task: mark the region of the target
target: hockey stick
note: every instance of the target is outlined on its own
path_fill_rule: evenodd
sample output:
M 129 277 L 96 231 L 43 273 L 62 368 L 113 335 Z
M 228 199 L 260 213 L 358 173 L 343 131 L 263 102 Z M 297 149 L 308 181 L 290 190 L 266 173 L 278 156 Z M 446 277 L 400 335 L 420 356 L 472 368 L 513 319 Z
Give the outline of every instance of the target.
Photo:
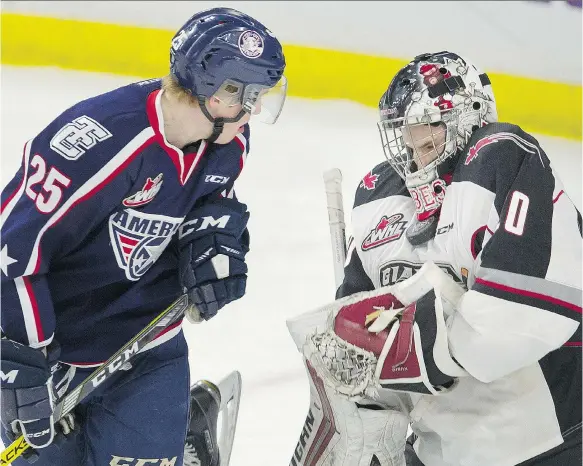
M 220 412 L 222 416 L 221 421 L 221 434 L 219 438 L 220 466 L 228 466 L 234 444 L 234 440 L 237 423 L 241 394 L 241 390 L 242 384 L 241 375 L 238 371 L 234 371 L 219 382 L 218 386 L 221 396 L 221 403 Z
M 330 455 L 330 443 L 335 444 L 339 439 L 333 440 L 337 435 L 338 431 L 335 424 L 334 413 L 324 387 L 324 383 L 316 372 L 303 348 L 305 344 L 319 327 L 325 325 L 318 316 L 322 313 L 312 314 L 306 318 L 307 314 L 288 322 L 288 328 L 301 354 L 308 373 L 308 379 L 310 387 L 310 406 L 306 420 L 290 462 L 290 466 L 306 466 L 324 462 L 328 464 L 330 460 L 321 461 L 323 454 Z M 346 257 L 346 239 L 342 190 L 342 173 L 337 167 L 323 172 L 326 195 L 330 237 L 332 247 L 335 284 L 336 290 L 340 287 L 344 279 L 344 265 Z
M 339 168 L 334 168 L 326 171 L 323 175 L 327 199 L 327 205 L 330 233 L 332 246 L 334 269 L 336 288 L 340 287 L 344 278 L 344 265 L 346 258 L 346 240 L 342 191 L 342 174 Z
M 182 317 L 189 306 L 188 296 L 183 295 L 161 313 L 117 352 L 93 372 L 77 387 L 57 402 L 54 412 L 54 419 L 58 421 L 73 409 L 96 388 L 109 378 L 128 361 L 132 359 L 136 354 L 157 337 L 159 333 Z M 30 447 L 22 435 L 1 453 L 1 465 L 10 464 Z

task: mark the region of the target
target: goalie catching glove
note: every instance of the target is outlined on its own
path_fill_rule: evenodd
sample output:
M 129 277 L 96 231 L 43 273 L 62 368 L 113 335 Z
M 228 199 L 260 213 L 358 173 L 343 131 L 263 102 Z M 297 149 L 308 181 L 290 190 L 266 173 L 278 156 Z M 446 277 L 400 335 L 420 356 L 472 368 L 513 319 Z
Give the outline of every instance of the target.
M 320 311 L 328 314 L 327 327 L 314 332 L 305 342 L 303 352 L 326 382 L 338 392 L 354 399 L 361 397 L 377 398 L 379 389 L 385 389 L 435 395 L 452 387 L 456 378 L 466 376 L 467 372 L 455 362 L 449 351 L 446 324 L 447 317 L 455 308 L 464 290 L 433 263 L 426 263 L 415 276 L 394 286 L 382 288 L 371 292 L 358 293 L 338 301 Z
M 191 322 L 198 322 L 202 319 L 207 320 L 215 316 L 218 310 L 230 302 L 240 298 L 245 294 L 247 274 L 247 266 L 245 262 L 245 256 L 249 250 L 249 234 L 246 227 L 249 217 L 246 206 L 234 199 L 225 198 L 212 205 L 212 211 L 209 206 L 205 206 L 192 213 L 186 218 L 179 231 L 179 257 L 180 283 L 197 310 L 193 314 L 190 310 L 186 315 Z M 216 218 L 216 213 L 219 206 L 222 216 Z

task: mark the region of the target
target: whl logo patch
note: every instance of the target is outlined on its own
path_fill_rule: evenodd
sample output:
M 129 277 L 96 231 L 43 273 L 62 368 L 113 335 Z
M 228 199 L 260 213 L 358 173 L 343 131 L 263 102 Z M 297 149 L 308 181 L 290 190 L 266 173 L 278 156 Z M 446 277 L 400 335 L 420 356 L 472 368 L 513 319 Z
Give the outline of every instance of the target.
M 361 246 L 363 251 L 365 251 L 384 245 L 390 242 L 398 240 L 402 236 L 406 229 L 407 221 L 403 221 L 403 214 L 399 213 L 388 217 L 384 215 L 380 220 L 374 230 L 371 231 L 363 241 Z
M 161 173 L 153 179 L 148 177 L 142 189 L 136 193 L 127 198 L 123 200 L 122 204 L 127 207 L 137 207 L 142 206 L 152 201 L 155 196 L 159 191 L 162 185 L 162 180 L 163 174 Z
M 129 209 L 111 215 L 109 222 L 110 241 L 119 267 L 124 271 L 127 278 L 132 281 L 138 281 L 156 261 L 170 242 L 173 235 L 178 229 L 184 218 L 176 218 L 153 214 L 148 214 Z

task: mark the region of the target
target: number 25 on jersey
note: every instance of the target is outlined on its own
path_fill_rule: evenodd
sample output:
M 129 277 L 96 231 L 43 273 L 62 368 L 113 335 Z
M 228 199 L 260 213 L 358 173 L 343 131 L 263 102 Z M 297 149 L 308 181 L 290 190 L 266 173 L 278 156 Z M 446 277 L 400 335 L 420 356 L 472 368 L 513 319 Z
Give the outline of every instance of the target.
M 26 195 L 34 202 L 37 209 L 40 213 L 47 214 L 53 212 L 59 204 L 62 198 L 63 193 L 63 189 L 69 187 L 71 181 L 67 176 L 60 172 L 54 167 L 48 167 L 44 159 L 39 154 L 35 154 L 30 163 L 32 169 L 35 170 L 28 179 L 25 191 Z M 32 189 L 42 183 L 39 190 Z

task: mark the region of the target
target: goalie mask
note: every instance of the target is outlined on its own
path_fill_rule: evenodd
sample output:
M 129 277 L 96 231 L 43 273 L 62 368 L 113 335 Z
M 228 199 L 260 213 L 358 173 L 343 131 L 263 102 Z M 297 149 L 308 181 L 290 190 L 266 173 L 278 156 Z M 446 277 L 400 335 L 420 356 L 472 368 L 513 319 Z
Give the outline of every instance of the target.
M 398 72 L 379 102 L 380 119 L 378 126 L 385 155 L 392 167 L 404 180 L 416 206 L 416 218 L 407 231 L 407 239 L 414 245 L 422 244 L 433 237 L 437 226 L 438 213 L 460 153 L 475 129 L 498 120 L 494 97 L 488 76 L 480 71 L 473 65 L 454 53 L 442 52 L 420 55 Z

